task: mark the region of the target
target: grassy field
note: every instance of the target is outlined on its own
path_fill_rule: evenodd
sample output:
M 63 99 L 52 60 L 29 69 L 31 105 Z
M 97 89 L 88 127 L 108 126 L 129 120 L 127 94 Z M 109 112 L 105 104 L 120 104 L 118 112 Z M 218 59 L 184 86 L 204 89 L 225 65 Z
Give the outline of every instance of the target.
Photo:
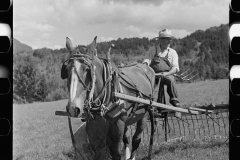
M 228 143 L 224 143 L 216 141 L 203 142 L 201 141 L 192 141 L 188 140 L 190 141 L 186 141 L 171 143 L 165 143 L 153 148 L 152 160 L 228 160 L 229 158 L 229 154 Z M 136 158 L 138 160 L 147 160 L 147 155 L 148 147 L 140 147 Z
M 56 110 L 64 110 L 68 100 L 61 100 L 61 101 L 41 103 L 36 103 L 20 105 L 14 104 L 13 107 L 13 160 L 38 159 L 60 159 L 65 160 L 72 159 L 72 146 L 68 126 L 67 117 L 55 116 L 54 114 Z M 199 142 L 185 141 L 180 143 L 168 144 L 162 144 L 154 148 L 153 160 L 162 159 L 176 159 L 185 160 L 192 159 L 196 160 L 223 159 L 228 159 L 229 155 L 228 143 L 221 144 L 215 141 L 205 142 Z M 206 81 L 191 83 L 177 84 L 179 97 L 182 105 L 190 105 L 194 103 L 198 103 L 202 104 L 207 103 L 211 103 L 220 104 L 229 102 L 229 80 L 220 80 L 216 81 Z M 81 123 L 79 119 L 73 119 L 73 129 L 77 130 Z M 139 149 L 144 151 L 137 159 L 144 159 L 148 149 L 141 148 Z
M 218 104 L 225 103 L 229 103 L 229 82 L 228 78 L 223 80 L 212 81 L 206 80 L 208 81 L 203 81 L 192 83 L 185 83 L 179 84 L 177 85 L 179 98 L 182 106 L 187 105 L 187 106 L 191 105 L 195 103 L 204 104 L 208 104 L 213 103 Z

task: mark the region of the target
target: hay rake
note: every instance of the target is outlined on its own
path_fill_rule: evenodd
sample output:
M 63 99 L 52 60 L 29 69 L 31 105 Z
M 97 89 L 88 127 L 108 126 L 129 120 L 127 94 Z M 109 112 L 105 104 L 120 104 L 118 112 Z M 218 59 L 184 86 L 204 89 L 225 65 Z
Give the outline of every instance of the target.
M 159 108 L 166 109 L 161 111 L 163 114 L 155 119 L 155 126 L 154 141 L 153 146 L 168 142 L 172 142 L 181 141 L 189 139 L 192 140 L 209 141 L 219 139 L 217 140 L 222 140 L 227 141 L 229 136 L 228 134 L 229 126 L 228 120 L 229 114 L 228 115 L 229 108 L 229 104 L 224 104 L 212 105 L 214 104 L 206 105 L 196 105 L 188 107 L 183 108 L 179 108 L 171 106 L 164 104 L 154 102 L 140 98 L 122 94 L 120 93 L 115 93 L 115 96 L 121 99 L 126 100 L 137 102 L 150 105 L 154 108 Z M 150 121 L 142 135 L 142 146 L 148 146 L 151 129 Z M 174 114 L 177 111 L 182 112 L 182 117 L 180 118 L 175 117 Z M 132 137 L 135 130 L 135 126 L 131 126 L 129 130 Z M 151 160 L 151 153 L 147 153 L 149 154 Z
M 194 71 L 188 71 L 191 69 L 189 69 L 184 72 L 180 74 L 174 74 L 174 76 L 177 80 L 191 82 L 191 80 L 192 80 L 199 74 L 194 72 L 196 71 L 192 70 Z
M 174 112 L 168 112 L 167 116 L 160 118 L 156 118 L 156 127 L 154 139 L 154 145 L 158 145 L 164 142 L 173 142 L 185 140 L 211 140 L 216 139 L 224 141 L 228 140 L 229 135 L 228 130 L 229 132 L 229 119 L 228 104 L 223 104 L 221 105 L 216 105 L 214 110 L 210 109 L 209 110 L 191 107 L 191 109 L 203 110 L 198 114 L 186 114 L 188 113 L 183 114 L 181 119 L 174 117 Z M 150 123 L 148 123 L 146 128 L 142 136 L 142 145 L 144 146 L 148 145 L 149 141 L 148 138 L 150 134 Z M 135 128 L 134 126 L 130 128 L 132 134 L 134 132 Z M 201 107 L 207 107 L 206 105 Z

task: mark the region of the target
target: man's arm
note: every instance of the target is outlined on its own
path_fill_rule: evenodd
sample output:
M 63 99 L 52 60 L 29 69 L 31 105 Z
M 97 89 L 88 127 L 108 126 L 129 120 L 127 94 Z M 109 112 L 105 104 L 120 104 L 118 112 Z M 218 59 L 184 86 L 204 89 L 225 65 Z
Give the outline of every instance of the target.
M 151 61 L 153 58 L 155 54 L 156 50 L 155 51 L 155 46 L 151 46 L 153 47 L 150 47 L 148 51 L 146 53 L 142 63 L 147 64 L 145 65 L 150 65 Z
M 165 76 L 163 77 L 175 74 L 177 72 L 177 68 L 176 67 L 172 67 L 170 71 L 168 72 L 156 73 L 155 76 L 163 76 L 161 75 Z

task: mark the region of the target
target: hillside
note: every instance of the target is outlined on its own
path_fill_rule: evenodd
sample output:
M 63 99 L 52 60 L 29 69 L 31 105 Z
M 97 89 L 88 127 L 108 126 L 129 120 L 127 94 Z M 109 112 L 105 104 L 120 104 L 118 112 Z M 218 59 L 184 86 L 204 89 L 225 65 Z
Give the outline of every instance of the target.
M 14 37 L 13 40 L 13 54 L 23 52 L 27 52 L 32 50 L 32 47 L 29 46 L 23 43 L 22 43 L 16 39 Z

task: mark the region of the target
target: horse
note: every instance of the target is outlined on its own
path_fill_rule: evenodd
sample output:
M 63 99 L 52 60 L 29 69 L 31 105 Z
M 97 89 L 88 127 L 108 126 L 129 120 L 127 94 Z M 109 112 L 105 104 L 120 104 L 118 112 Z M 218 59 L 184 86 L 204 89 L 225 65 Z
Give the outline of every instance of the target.
M 66 47 L 70 54 L 66 62 L 67 85 L 69 93 L 69 99 L 66 108 L 66 110 L 71 117 L 76 117 L 81 118 L 85 121 L 79 135 L 85 137 L 84 143 L 81 147 L 81 152 L 88 152 L 85 159 L 90 159 L 97 160 L 97 159 L 106 160 L 110 159 L 117 160 L 123 158 L 131 160 L 135 158 L 136 152 L 141 141 L 141 135 L 149 117 L 153 125 L 153 117 L 150 106 L 148 105 L 137 103 L 126 100 L 124 101 L 114 96 L 114 92 L 117 92 L 147 99 L 151 102 L 153 98 L 155 75 L 154 71 L 148 66 L 144 64 L 140 64 L 134 68 L 129 67 L 119 68 L 111 61 L 109 57 L 106 59 L 101 59 L 97 57 L 96 52 L 97 43 L 96 41 L 97 37 L 95 37 L 91 44 L 86 46 L 80 45 L 73 47 L 71 40 L 67 36 L 66 41 Z M 130 136 L 128 133 L 128 127 L 136 122 L 136 130 L 132 139 L 132 148 L 131 153 L 129 148 L 130 144 Z M 124 145 L 124 153 L 122 153 L 122 141 Z M 153 138 L 153 133 L 151 133 L 150 142 Z

